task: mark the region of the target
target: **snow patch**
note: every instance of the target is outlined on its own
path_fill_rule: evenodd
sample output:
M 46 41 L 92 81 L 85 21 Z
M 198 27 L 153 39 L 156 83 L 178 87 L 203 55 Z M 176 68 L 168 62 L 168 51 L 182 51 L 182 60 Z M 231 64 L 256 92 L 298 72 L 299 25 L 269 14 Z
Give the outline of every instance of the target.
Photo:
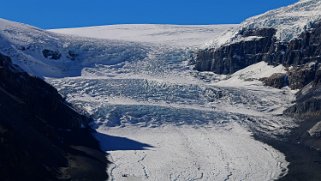
M 243 86 L 258 85 L 262 85 L 262 82 L 258 80 L 260 79 L 269 77 L 276 73 L 286 73 L 285 67 L 282 65 L 275 66 L 269 65 L 265 62 L 264 61 L 257 63 L 240 70 L 229 76 L 223 80 L 216 83 L 215 84 L 215 85 L 222 86 L 230 86 L 234 87 Z

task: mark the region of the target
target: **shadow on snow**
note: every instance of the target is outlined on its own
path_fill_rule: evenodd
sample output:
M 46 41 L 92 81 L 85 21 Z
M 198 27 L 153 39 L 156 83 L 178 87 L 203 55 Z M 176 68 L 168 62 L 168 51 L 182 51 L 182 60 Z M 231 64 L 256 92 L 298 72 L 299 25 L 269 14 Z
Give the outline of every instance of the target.
M 153 148 L 153 146 L 148 144 L 143 143 L 133 140 L 123 137 L 112 136 L 97 132 L 93 134 L 100 143 L 101 149 L 104 151 L 117 151 L 122 150 L 126 151 L 133 150 L 147 150 L 151 148 Z

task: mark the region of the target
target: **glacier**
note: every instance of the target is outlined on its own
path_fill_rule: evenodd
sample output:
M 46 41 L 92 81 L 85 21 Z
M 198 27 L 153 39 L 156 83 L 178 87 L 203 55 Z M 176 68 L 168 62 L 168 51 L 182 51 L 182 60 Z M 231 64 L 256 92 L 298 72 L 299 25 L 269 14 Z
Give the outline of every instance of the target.
M 274 67 L 261 62 L 228 76 L 219 75 L 209 72 L 200 72 L 193 70 L 194 50 L 207 44 L 210 39 L 218 39 L 238 25 L 210 26 L 139 25 L 121 25 L 44 31 L 22 24 L 0 20 L 0 52 L 12 56 L 13 62 L 32 75 L 43 78 L 52 85 L 74 106 L 84 111 L 94 119 L 92 125 L 97 131 L 96 135 L 112 164 L 107 170 L 111 180 L 252 180 L 275 180 L 286 174 L 288 163 L 282 153 L 268 145 L 254 139 L 253 134 L 260 134 L 272 137 L 288 133 L 296 125 L 292 119 L 282 115 L 282 111 L 293 104 L 295 92 L 287 88 L 277 89 L 263 86 L 259 79 L 284 70 L 282 66 Z M 61 57 L 57 60 L 43 57 L 44 49 L 59 53 Z M 130 139 L 134 142 L 111 142 L 106 135 Z M 119 149 L 109 150 L 110 143 L 122 145 Z M 70 50 L 74 53 L 75 58 L 70 58 Z M 137 149 L 137 145 L 145 145 Z
M 288 165 L 283 154 L 269 146 L 255 140 L 252 136 L 253 132 L 273 136 L 287 133 L 295 124 L 291 119 L 281 116 L 283 110 L 292 105 L 295 91 L 288 89 L 276 89 L 264 87 L 259 78 L 268 77 L 274 73 L 285 71 L 283 66 L 272 67 L 262 62 L 229 76 L 216 75 L 212 73 L 194 71 L 190 62 L 193 58 L 193 49 L 204 46 L 210 38 L 219 37 L 225 32 L 237 26 L 188 27 L 188 31 L 182 31 L 185 27 L 166 25 L 117 25 L 111 26 L 55 30 L 49 31 L 91 38 L 98 38 L 106 40 L 120 40 L 150 45 L 150 51 L 144 59 L 112 65 L 98 65 L 93 68 L 84 68 L 81 76 L 58 79 L 46 79 L 53 85 L 66 97 L 68 101 L 88 112 L 96 120 L 94 124 L 99 133 L 129 138 L 152 146 L 138 150 L 116 150 L 108 151 L 108 157 L 113 163 L 108 172 L 112 180 L 157 180 L 161 178 L 167 180 L 270 180 L 281 177 L 286 174 Z M 190 40 L 191 27 L 197 40 Z M 109 142 L 97 136 L 107 148 Z M 215 30 L 209 32 L 210 27 Z

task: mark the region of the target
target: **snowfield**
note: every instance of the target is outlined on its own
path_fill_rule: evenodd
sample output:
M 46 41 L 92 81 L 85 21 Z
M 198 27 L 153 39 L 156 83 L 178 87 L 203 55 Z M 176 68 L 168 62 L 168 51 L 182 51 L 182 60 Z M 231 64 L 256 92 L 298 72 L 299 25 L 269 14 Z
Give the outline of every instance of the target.
M 283 154 L 271 147 L 254 139 L 252 133 L 263 134 L 271 137 L 287 133 L 295 125 L 292 120 L 282 115 L 283 110 L 293 104 L 294 92 L 286 88 L 281 90 L 263 86 L 258 79 L 279 72 L 285 71 L 283 66 L 273 67 L 263 62 L 254 65 L 228 76 L 216 75 L 210 72 L 196 72 L 190 63 L 194 56 L 193 49 L 205 45 L 209 39 L 218 38 L 231 28 L 231 25 L 217 26 L 188 26 L 156 25 L 124 25 L 44 31 L 20 24 L 0 20 L 0 51 L 13 57 L 13 61 L 29 73 L 43 78 L 55 87 L 69 102 L 91 115 L 95 121 L 92 125 L 98 131 L 95 135 L 113 163 L 107 170 L 111 180 L 257 180 L 274 180 L 286 174 L 288 164 Z M 43 49 L 49 49 L 61 54 L 59 59 L 44 58 Z
M 177 48 L 178 47 L 198 47 L 211 39 L 217 39 L 222 33 L 231 28 L 237 27 L 239 25 L 214 25 L 198 26 L 194 26 L 164 25 L 157 25 L 149 24 L 145 25 L 133 24 L 127 25 L 116 25 L 106 26 L 88 27 L 80 28 L 58 29 L 49 30 L 52 32 L 74 35 L 91 38 L 105 39 L 112 40 L 120 40 L 146 43 L 161 44 Z

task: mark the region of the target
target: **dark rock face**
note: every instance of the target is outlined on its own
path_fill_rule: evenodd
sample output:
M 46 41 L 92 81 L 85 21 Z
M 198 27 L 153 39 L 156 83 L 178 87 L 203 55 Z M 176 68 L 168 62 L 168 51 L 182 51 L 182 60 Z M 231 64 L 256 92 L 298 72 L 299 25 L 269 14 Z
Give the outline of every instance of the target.
M 297 97 L 296 104 L 288 109 L 286 112 L 288 114 L 293 114 L 302 116 L 305 115 L 321 117 L 321 86 L 320 82 L 317 81 L 320 80 L 321 76 L 320 74 L 318 74 L 313 82 L 312 82 L 303 89 L 297 94 Z
M 9 58 L 0 54 L 0 178 L 5 181 L 16 180 L 107 180 L 106 169 L 107 161 L 104 153 L 100 151 L 98 143 L 91 134 L 93 131 L 87 126 L 89 119 L 77 113 L 74 109 L 67 105 L 55 89 L 40 79 L 32 77 L 21 71 L 11 63 Z
M 42 52 L 44 57 L 50 59 L 57 60 L 61 58 L 61 53 L 59 51 L 55 51 L 47 49 L 44 49 Z
M 224 46 L 218 49 L 213 49 L 205 50 L 198 52 L 196 63 L 196 69 L 200 71 L 212 71 L 216 73 L 222 74 L 226 74 L 233 73 L 250 65 L 258 62 L 262 61 L 263 56 L 269 52 L 269 50 L 273 43 L 273 37 L 261 37 L 263 38 L 256 39 L 252 41 L 242 41 L 235 44 L 231 44 L 227 46 Z M 276 30 L 270 29 L 271 30 L 264 30 L 268 32 L 267 35 L 271 35 L 270 31 L 274 32 Z M 249 32 L 248 35 L 254 34 Z
M 261 80 L 264 84 L 264 85 L 272 87 L 279 88 L 279 89 L 289 85 L 288 80 L 288 76 L 285 74 L 279 73 L 275 73 L 277 74 L 273 74 L 271 77 L 267 78 L 262 78 Z
M 309 115 L 315 117 L 315 116 L 320 117 L 321 115 L 321 65 L 317 64 L 313 64 L 300 70 L 299 74 L 295 74 L 298 78 L 301 76 L 301 81 L 298 81 L 292 80 L 293 82 L 297 82 L 301 84 L 303 81 L 302 80 L 306 80 L 306 82 L 311 82 L 308 84 L 304 87 L 298 92 L 297 97 L 296 104 L 290 108 L 286 111 L 287 114 L 304 115 Z
M 309 64 L 308 62 L 308 64 L 297 66 L 288 71 L 288 74 L 289 84 L 292 89 L 301 89 L 308 84 L 316 79 L 317 70 L 319 69 L 320 65 L 319 63 L 315 63 Z
M 321 73 L 321 65 L 318 63 L 307 63 L 307 64 L 299 66 L 294 67 L 290 68 L 286 74 L 274 74 L 270 77 L 266 78 L 262 78 L 261 81 L 267 86 L 269 86 L 277 88 L 282 88 L 286 86 L 288 86 L 292 89 L 301 89 L 305 87 L 307 85 L 312 82 L 316 82 Z M 320 73 L 317 72 L 319 71 Z
M 239 35 L 245 37 L 256 36 L 261 37 L 248 41 L 243 41 L 230 44 L 217 49 L 206 49 L 198 52 L 195 68 L 200 71 L 212 71 L 221 74 L 229 74 L 244 68 L 252 64 L 262 61 L 268 62 L 270 64 L 275 65 L 282 64 L 288 67 L 292 65 L 299 66 L 311 62 L 321 62 L 321 22 L 311 25 L 312 28 L 301 34 L 298 38 L 288 42 L 278 42 L 274 36 L 276 29 L 243 30 L 239 31 Z

